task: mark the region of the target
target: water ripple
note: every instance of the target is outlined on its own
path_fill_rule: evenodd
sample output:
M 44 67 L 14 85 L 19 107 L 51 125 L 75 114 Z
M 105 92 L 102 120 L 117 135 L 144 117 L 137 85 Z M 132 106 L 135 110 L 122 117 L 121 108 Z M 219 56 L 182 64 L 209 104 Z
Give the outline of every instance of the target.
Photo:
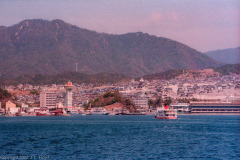
M 15 156 L 19 155 L 38 156 L 48 157 L 50 159 L 142 159 L 239 159 L 240 153 L 240 129 L 239 116 L 181 116 L 176 120 L 157 120 L 150 116 L 77 116 L 73 117 L 0 117 L 0 156 Z

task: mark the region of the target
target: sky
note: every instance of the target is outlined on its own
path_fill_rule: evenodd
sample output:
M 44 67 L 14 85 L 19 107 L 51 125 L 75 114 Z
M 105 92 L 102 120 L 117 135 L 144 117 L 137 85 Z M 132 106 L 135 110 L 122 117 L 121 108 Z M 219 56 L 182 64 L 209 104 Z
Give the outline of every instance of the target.
M 199 51 L 204 52 L 214 50 L 239 47 L 240 45 L 240 0 L 0 0 L 0 26 L 10 26 L 18 23 L 26 19 L 44 19 L 49 20 L 60 19 L 66 22 L 86 29 L 113 34 L 123 34 L 131 32 L 142 32 L 161 37 L 172 39 L 185 44 Z

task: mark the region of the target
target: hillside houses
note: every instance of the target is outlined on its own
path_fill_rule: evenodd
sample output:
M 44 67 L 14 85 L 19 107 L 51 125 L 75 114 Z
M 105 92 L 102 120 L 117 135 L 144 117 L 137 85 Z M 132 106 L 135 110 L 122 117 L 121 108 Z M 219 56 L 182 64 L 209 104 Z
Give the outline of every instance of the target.
M 139 81 L 134 80 L 127 82 L 122 82 L 113 84 L 99 85 L 97 86 L 93 84 L 75 84 L 73 90 L 73 107 L 80 107 L 87 103 L 91 100 L 106 92 L 118 90 L 125 97 L 131 99 L 138 105 L 137 99 L 144 99 L 143 106 L 139 105 L 139 108 L 144 109 L 148 108 L 147 103 L 148 99 L 157 99 L 160 95 L 163 99 L 169 97 L 176 100 L 179 99 L 191 99 L 206 100 L 229 101 L 240 101 L 240 76 L 236 75 L 229 75 L 231 76 L 211 77 L 198 78 L 192 79 L 184 78 L 180 78 L 168 80 L 144 80 L 143 78 Z M 57 84 L 40 86 L 25 85 L 21 84 L 16 86 L 5 86 L 4 88 L 14 95 L 16 102 L 20 104 L 24 103 L 36 108 L 39 103 L 39 95 L 31 92 L 38 90 L 42 88 L 51 88 L 56 91 L 56 103 L 64 103 L 64 93 L 65 93 L 63 85 L 55 85 Z

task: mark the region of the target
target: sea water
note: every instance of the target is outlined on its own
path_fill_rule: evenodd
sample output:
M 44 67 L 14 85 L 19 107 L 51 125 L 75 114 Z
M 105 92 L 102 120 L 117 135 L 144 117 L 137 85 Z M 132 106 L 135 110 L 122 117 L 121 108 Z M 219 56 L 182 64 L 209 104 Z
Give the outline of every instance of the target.
M 240 116 L 180 116 L 175 120 L 158 120 L 151 116 L 129 116 L 124 115 L 120 116 L 64 116 L 42 117 L 0 117 L 0 159 L 93 159 L 183 159 L 240 159 Z

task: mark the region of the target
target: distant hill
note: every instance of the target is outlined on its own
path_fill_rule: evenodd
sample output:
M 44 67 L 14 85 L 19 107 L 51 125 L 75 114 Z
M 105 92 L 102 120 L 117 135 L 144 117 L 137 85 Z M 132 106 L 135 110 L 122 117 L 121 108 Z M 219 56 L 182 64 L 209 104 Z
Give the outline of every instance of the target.
M 26 74 L 30 75 L 37 74 L 51 74 L 62 73 L 66 71 L 75 71 L 75 63 L 78 63 L 78 72 L 90 74 L 95 74 L 104 72 L 109 73 L 116 73 L 134 76 L 142 76 L 147 74 L 151 74 L 173 69 L 199 69 L 209 67 L 214 67 L 220 64 L 207 56 L 181 43 L 165 38 L 153 36 L 139 32 L 135 33 L 130 33 L 119 35 L 115 35 L 103 33 L 99 33 L 80 28 L 60 20 L 47 21 L 47 20 L 36 19 L 34 20 L 25 20 L 15 25 L 8 27 L 0 26 L 0 74 L 4 77 L 14 77 Z
M 54 84 L 63 84 L 70 80 L 74 83 L 79 83 L 77 84 L 86 83 L 102 84 L 113 83 L 123 81 L 130 80 L 130 78 L 124 75 L 119 74 L 103 73 L 92 75 L 84 74 L 76 72 L 65 72 L 65 73 L 53 75 L 40 75 L 42 74 L 34 75 L 25 75 L 14 78 L 6 78 L 0 77 L 0 86 L 10 85 L 25 84 L 37 85 Z
M 104 107 L 110 109 L 110 108 L 114 108 L 115 106 L 114 104 L 116 104 L 116 106 L 123 108 L 133 111 L 137 108 L 136 107 L 134 103 L 129 99 L 124 97 L 123 95 L 118 92 L 120 91 L 116 91 L 114 92 L 108 92 L 98 96 L 98 98 L 89 101 L 87 105 L 86 103 L 84 106 L 85 109 L 89 109 L 90 105 L 92 106 L 90 107 Z
M 172 79 L 182 74 L 183 74 L 183 70 L 168 70 L 170 71 L 160 72 L 162 73 L 157 73 L 149 75 L 146 75 L 141 78 L 148 80 L 156 79 L 167 80 Z M 140 79 L 139 77 L 137 80 Z
M 220 50 L 218 50 L 207 52 L 205 54 L 215 60 L 225 64 L 236 64 L 240 63 L 240 47 L 236 48 L 235 48 Z
M 228 64 L 230 65 L 226 65 L 215 68 L 210 69 L 196 70 L 171 70 L 159 73 L 148 75 L 143 76 L 144 79 L 149 80 L 157 79 L 162 80 L 167 80 L 182 76 L 186 78 L 186 76 L 193 77 L 191 78 L 198 77 L 203 77 L 221 75 L 230 75 L 231 73 L 240 75 L 240 64 Z M 140 77 L 136 79 L 139 80 L 140 78 Z
M 223 75 L 228 75 L 232 73 L 240 75 L 240 64 L 227 64 L 229 65 L 225 65 L 217 68 L 214 68 L 214 72 L 215 71 Z
M 12 78 L 0 77 L 0 87 L 3 86 L 7 85 L 28 84 L 36 85 L 57 84 L 63 84 L 70 80 L 74 83 L 75 83 L 79 84 L 84 83 L 103 84 L 121 82 L 125 81 L 129 81 L 133 78 L 128 76 L 120 74 L 103 73 L 91 75 L 89 74 L 84 74 L 76 72 L 64 72 L 64 73 L 52 75 L 44 75 L 40 74 L 34 75 L 24 75 L 14 78 Z M 142 76 L 144 79 L 149 80 L 157 79 L 162 80 L 167 80 L 175 78 L 180 76 L 184 74 L 188 76 L 191 75 L 194 77 L 198 77 L 199 76 L 203 77 L 204 75 L 207 76 L 224 75 L 228 75 L 232 73 L 236 74 L 240 74 L 240 64 L 236 64 L 234 65 L 226 65 L 219 67 L 211 69 L 195 70 L 171 70 L 159 73 L 158 73 Z M 138 80 L 142 77 L 138 77 L 140 78 L 136 78 L 136 80 Z M 215 74 L 214 72 L 218 73 L 220 74 Z

